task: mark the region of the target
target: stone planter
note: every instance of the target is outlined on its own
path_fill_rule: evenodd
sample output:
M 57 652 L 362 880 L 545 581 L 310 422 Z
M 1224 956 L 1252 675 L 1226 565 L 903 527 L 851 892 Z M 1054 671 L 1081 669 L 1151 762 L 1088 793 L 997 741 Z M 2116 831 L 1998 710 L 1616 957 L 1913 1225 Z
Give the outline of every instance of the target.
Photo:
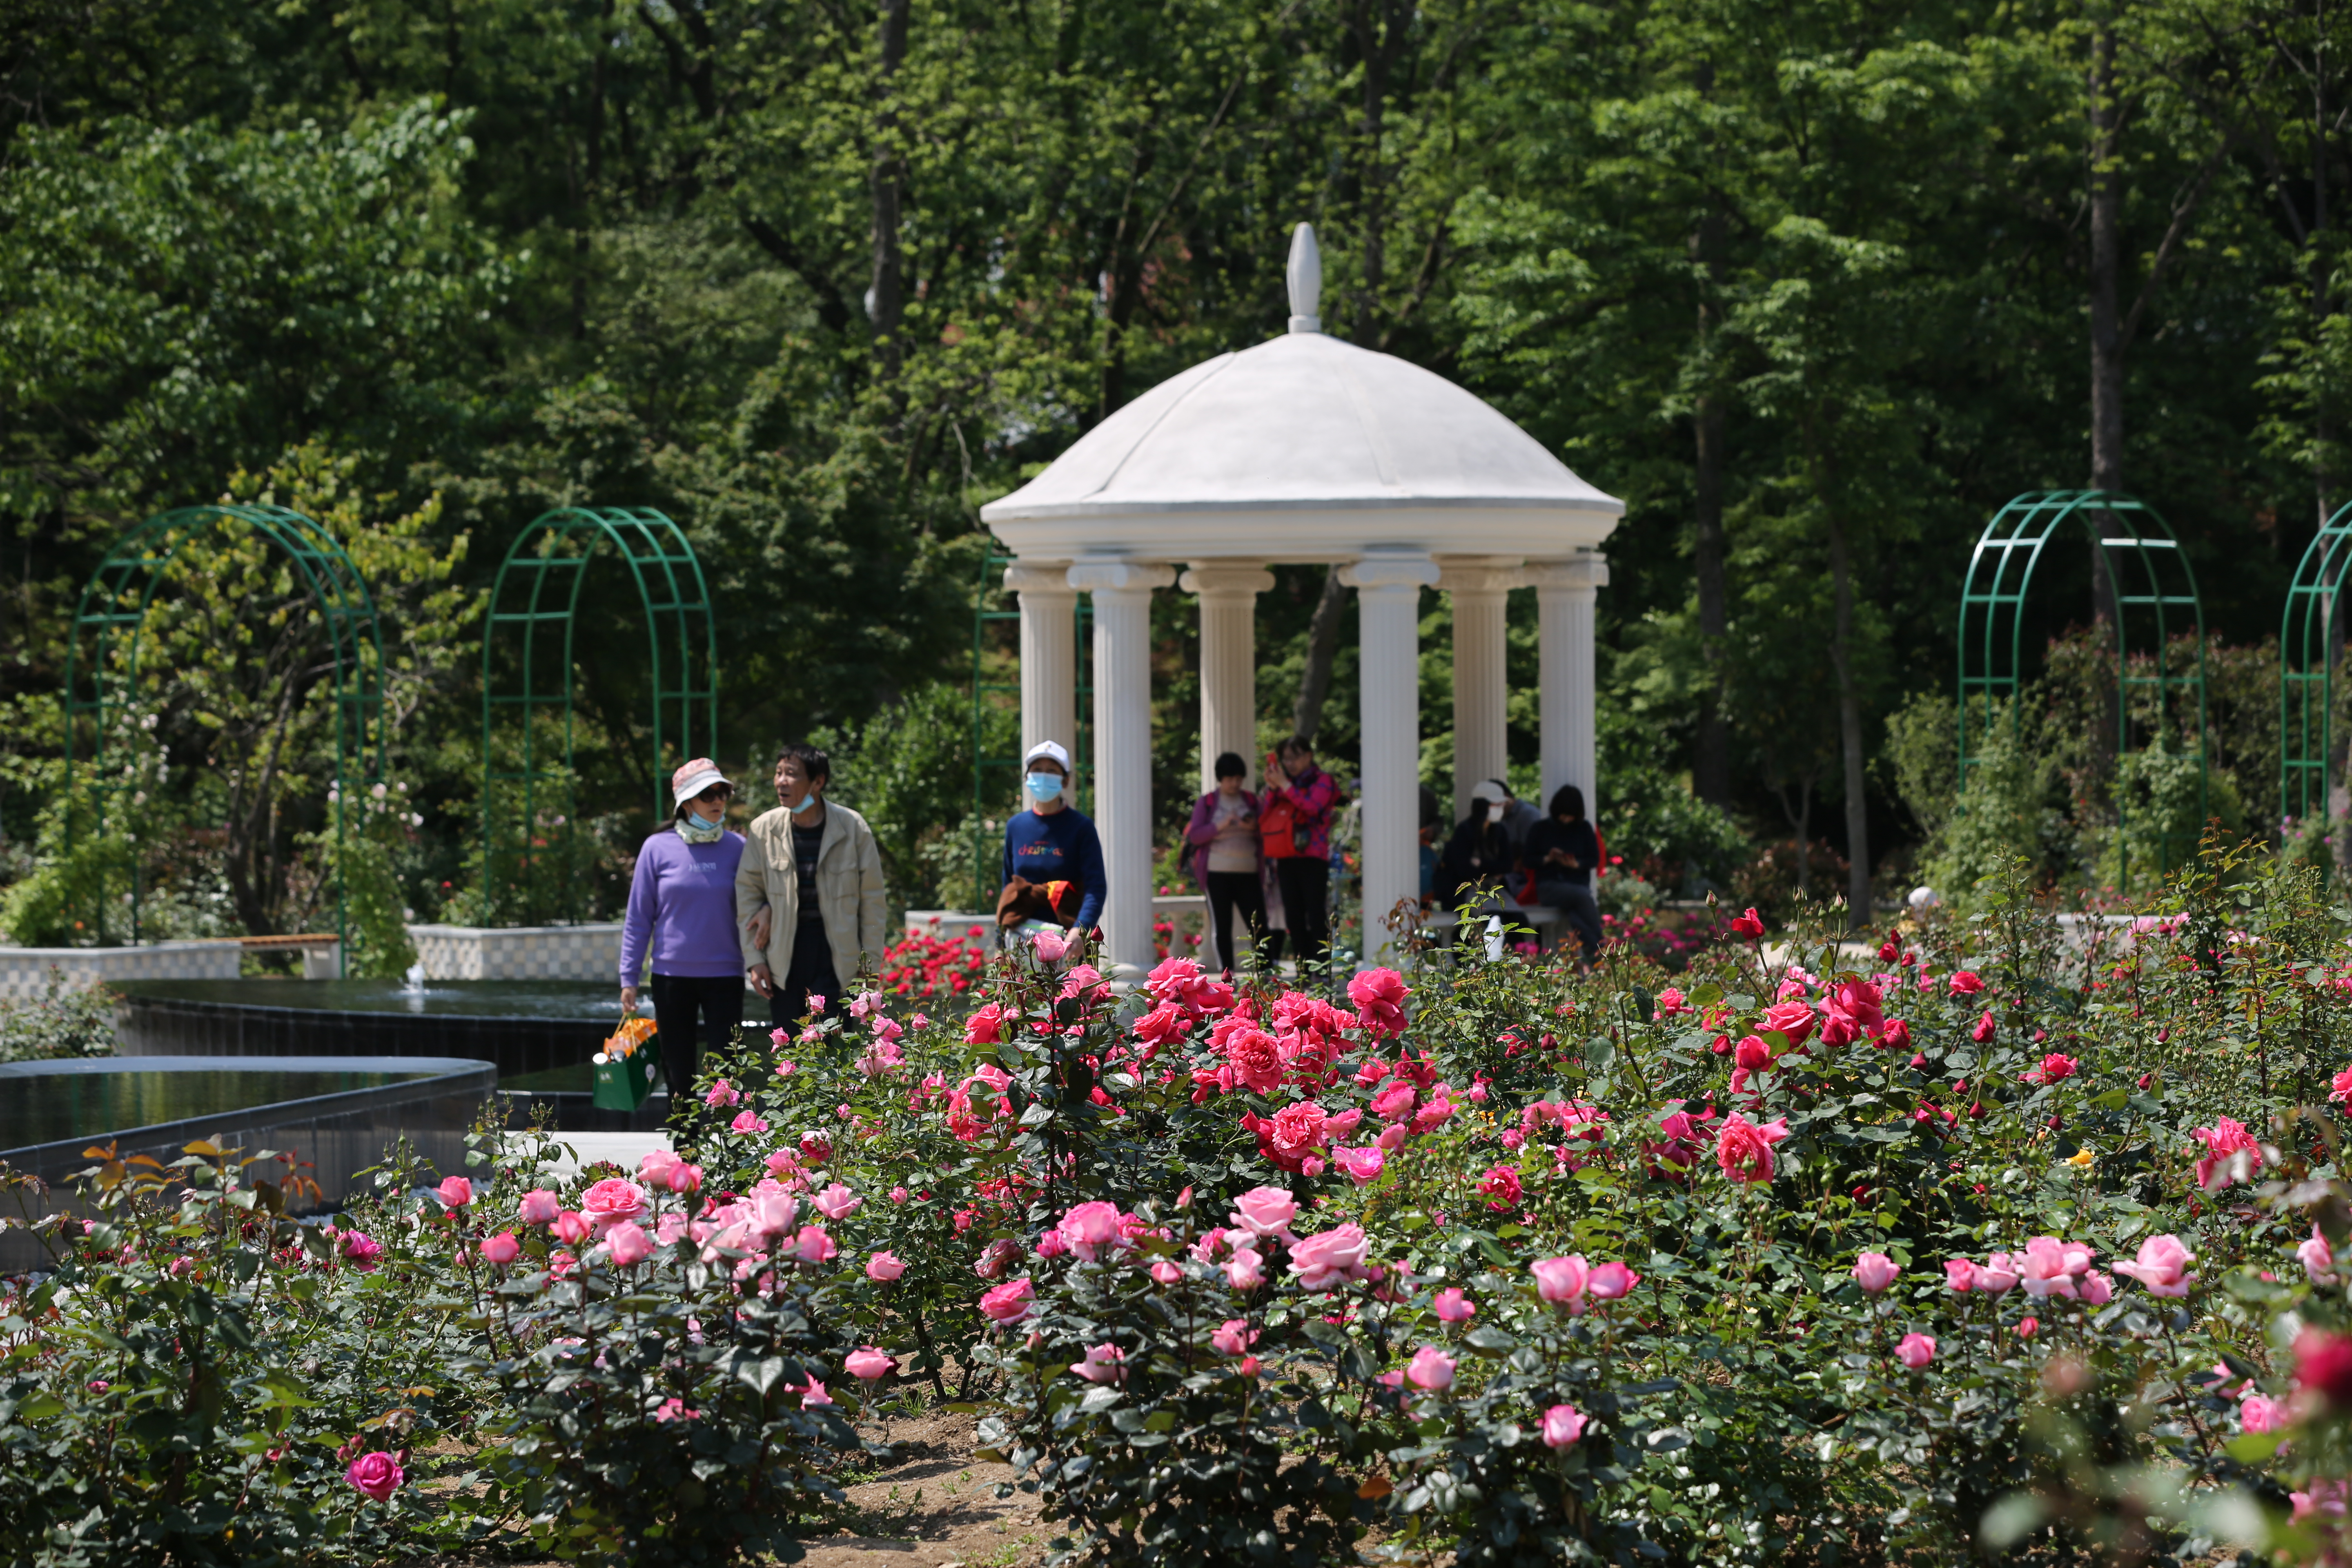
M 623 926 L 618 922 L 593 924 L 507 928 L 471 928 L 437 924 L 411 925 L 407 928 L 427 980 L 597 980 L 616 983 Z
M 59 970 L 68 986 L 79 987 L 111 982 L 155 979 L 236 979 L 240 972 L 241 944 L 236 938 L 213 941 L 175 941 L 111 948 L 42 948 L 0 947 L 0 999 L 29 999 L 44 994 L 50 969 Z

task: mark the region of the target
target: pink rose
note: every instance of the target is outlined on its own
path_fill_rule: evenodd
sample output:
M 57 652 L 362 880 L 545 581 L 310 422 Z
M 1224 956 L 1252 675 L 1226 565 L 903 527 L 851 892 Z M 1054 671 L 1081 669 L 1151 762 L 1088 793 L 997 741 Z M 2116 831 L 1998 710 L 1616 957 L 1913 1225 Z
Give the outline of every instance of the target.
M 1120 1211 L 1114 1203 L 1097 1201 L 1079 1205 L 1066 1211 L 1055 1230 L 1065 1246 L 1083 1260 L 1095 1261 L 1103 1251 L 1116 1247 L 1122 1240 Z
M 845 1368 L 854 1376 L 864 1382 L 874 1381 L 896 1370 L 896 1359 L 870 1345 L 857 1349 L 845 1359 Z
M 1018 1243 L 1009 1237 L 992 1240 L 983 1249 L 974 1265 L 974 1275 L 984 1279 L 1003 1279 L 1020 1257 L 1021 1249 Z
M 1771 1145 L 1790 1136 L 1783 1118 L 1761 1124 L 1753 1123 L 1736 1110 L 1727 1117 L 1717 1136 L 1717 1163 L 1727 1177 L 1738 1184 L 1759 1184 L 1771 1181 L 1775 1169 Z
M 622 1221 L 614 1225 L 606 1232 L 604 1239 L 613 1262 L 618 1267 L 632 1267 L 646 1260 L 654 1250 L 654 1242 L 645 1230 L 633 1222 Z
M 383 1247 L 365 1233 L 353 1230 L 345 1232 L 340 1239 L 343 1255 L 360 1272 L 371 1272 L 376 1268 L 384 1252 Z
M 863 1200 L 844 1184 L 835 1182 L 812 1199 L 813 1206 L 830 1220 L 840 1221 L 861 1206 Z
M 979 1307 L 982 1315 L 996 1322 L 1008 1323 L 1019 1321 L 1028 1316 L 1034 1309 L 1034 1291 L 1031 1279 L 1023 1277 L 991 1289 L 980 1298 Z
M 1580 1440 L 1587 1422 L 1587 1417 L 1572 1406 L 1564 1404 L 1551 1406 L 1543 1413 L 1541 1431 L 1543 1440 L 1549 1447 L 1559 1448 L 1571 1446 Z
M 1580 1307 L 1590 1280 L 1590 1271 L 1585 1259 L 1580 1255 L 1538 1260 L 1531 1266 L 1539 1299 L 1552 1304 L 1577 1303 Z
M 624 1178 L 611 1177 L 593 1184 L 583 1194 L 581 1211 L 589 1223 L 593 1233 L 601 1237 L 615 1224 L 638 1221 L 648 1213 L 647 1194 L 635 1184 Z
M 1921 1370 L 1932 1362 L 1936 1354 L 1937 1342 L 1931 1337 L 1915 1332 L 1906 1334 L 1895 1347 L 1895 1357 L 1907 1368 L 1914 1371 Z
M 593 1226 L 585 1216 L 575 1211 L 563 1211 L 558 1215 L 551 1227 L 557 1238 L 567 1244 L 576 1246 L 589 1239 L 593 1234 Z
M 754 1111 L 747 1109 L 738 1113 L 730 1123 L 730 1130 L 739 1133 L 761 1133 L 770 1131 L 770 1124 Z
M 1443 1321 L 1453 1323 L 1466 1321 L 1475 1316 L 1476 1310 L 1475 1304 L 1458 1288 L 1450 1288 L 1438 1293 L 1433 1302 L 1434 1314 Z
M 721 1109 L 738 1104 L 740 1099 L 740 1091 L 725 1078 L 716 1079 L 705 1096 L 705 1104 L 713 1109 Z
M 1176 1284 L 1182 1277 L 1182 1271 L 1180 1267 L 1166 1258 L 1154 1261 L 1149 1270 L 1152 1279 L 1164 1286 Z
M 1812 1009 L 1803 1002 L 1792 1000 L 1777 1004 L 1765 1011 L 1759 1022 L 1762 1029 L 1780 1031 L 1791 1047 L 1803 1044 L 1811 1033 L 1816 1020 Z
M 824 1384 L 812 1375 L 807 1384 L 800 1390 L 803 1407 L 829 1406 L 834 1404 Z
M 2053 1295 L 2072 1300 L 2076 1296 L 2075 1277 L 2086 1271 L 2095 1255 L 2090 1248 L 2079 1243 L 2068 1243 L 2049 1236 L 2030 1238 L 2023 1254 L 2014 1257 L 2021 1280 L 2029 1296 L 2040 1300 Z
M 1033 936 L 1032 946 L 1038 959 L 1048 963 L 1057 963 L 1068 952 L 1071 943 L 1063 934 L 1052 931 L 1041 931 Z
M 1457 1363 L 1435 1345 L 1423 1345 L 1416 1352 L 1405 1370 L 1407 1379 L 1416 1386 L 1433 1392 L 1444 1391 L 1452 1386 Z
M 1610 1262 L 1592 1268 L 1588 1279 L 1588 1289 L 1594 1298 L 1604 1300 L 1619 1300 L 1628 1294 L 1640 1282 L 1641 1277 L 1621 1262 Z
M 2242 1401 L 2240 1415 L 2242 1430 L 2248 1434 L 2259 1434 L 2283 1430 L 2291 1421 L 2291 1414 L 2286 1405 L 2260 1394 L 2250 1394 Z
M 1236 1228 L 1244 1227 L 1258 1237 L 1276 1236 L 1285 1232 L 1297 1214 L 1297 1205 L 1292 1194 L 1281 1188 L 1262 1186 L 1243 1194 L 1235 1200 L 1236 1208 L 1229 1217 Z
M 795 1240 L 794 1254 L 800 1260 L 813 1264 L 821 1264 L 831 1260 L 837 1253 L 836 1245 L 822 1226 L 811 1225 L 801 1227 Z
M 906 1265 L 890 1251 L 884 1250 L 872 1253 L 865 1270 L 869 1279 L 881 1283 L 895 1281 L 904 1274 Z
M 1370 1113 L 1386 1121 L 1396 1122 L 1410 1117 L 1418 1100 L 1418 1089 L 1410 1081 L 1399 1080 L 1374 1097 L 1370 1105 Z
M 2136 1278 L 2152 1295 L 2161 1298 L 2182 1298 L 2198 1277 L 2185 1267 L 2195 1258 L 2175 1235 L 2160 1235 L 2142 1242 L 2135 1261 L 2114 1264 L 2114 1272 Z
M 512 1231 L 504 1231 L 488 1238 L 481 1243 L 479 1250 L 482 1258 L 489 1263 L 501 1266 L 512 1263 L 520 1252 L 520 1242 Z
M 2296 1255 L 2312 1284 L 2331 1285 L 2336 1281 L 2332 1271 L 2334 1261 L 2332 1249 L 2315 1224 L 2311 1237 L 2297 1246 Z
M 2107 1304 L 2114 1297 L 2113 1282 L 2107 1275 L 2093 1269 L 2086 1273 L 2077 1283 L 2077 1299 L 2086 1305 L 2094 1307 Z
M 1990 1255 L 1986 1262 L 1976 1269 L 1974 1286 L 1976 1291 L 1998 1296 L 2004 1295 L 2020 1282 L 2022 1254 L 2016 1257 L 2007 1253 L 1994 1253 Z
M 1122 1380 L 1124 1375 L 1124 1354 L 1115 1344 L 1107 1342 L 1088 1348 L 1082 1362 L 1071 1363 L 1069 1370 L 1089 1382 L 1099 1385 L 1114 1384 Z
M 1883 1253 L 1864 1252 L 1859 1256 L 1853 1270 L 1853 1277 L 1865 1293 L 1876 1295 L 1888 1289 L 1899 1276 L 1900 1270 L 1891 1258 Z
M 441 1201 L 451 1209 L 466 1206 L 473 1201 L 473 1187 L 469 1179 L 463 1176 L 450 1176 L 443 1180 L 436 1190 Z
M 1983 982 L 1978 974 L 1965 969 L 1954 973 L 1948 981 L 1948 993 L 1954 996 L 1977 994 L 1983 990 Z
M 1368 1145 L 1360 1148 L 1333 1147 L 1331 1152 L 1334 1160 L 1345 1174 L 1359 1186 L 1366 1185 L 1378 1179 L 1384 1167 L 1386 1152 L 1376 1145 Z
M 1263 1258 L 1259 1253 L 1245 1247 L 1236 1250 L 1223 1266 L 1229 1283 L 1234 1289 L 1253 1290 L 1264 1283 Z
M 2197 1128 L 2192 1135 L 2206 1147 L 2206 1156 L 2196 1163 L 2196 1174 L 2200 1186 L 2210 1193 L 2238 1180 L 2247 1180 L 2263 1169 L 2263 1160 L 2260 1145 L 2247 1129 L 2233 1119 L 2221 1116 L 2213 1128 Z
M 682 1398 L 672 1396 L 662 1401 L 654 1413 L 654 1418 L 658 1423 L 666 1425 L 682 1421 L 689 1421 L 699 1418 L 702 1413 L 687 1407 Z
M 1973 1261 L 1966 1258 L 1950 1258 L 1944 1263 L 1948 1289 L 1958 1293 L 1968 1293 L 1973 1289 L 1977 1269 Z
M 1358 1026 L 1370 1034 L 1391 1037 L 1402 1033 L 1407 1023 L 1402 1005 L 1411 994 L 1402 975 L 1391 968 L 1375 968 L 1360 973 L 1348 984 L 1348 994 L 1358 1009 Z
M 1259 1336 L 1256 1331 L 1249 1329 L 1244 1319 L 1229 1319 L 1212 1333 L 1212 1344 L 1220 1353 L 1230 1356 L 1238 1356 L 1245 1353 Z
M 404 1483 L 404 1472 L 395 1458 L 390 1454 L 373 1452 L 361 1455 L 352 1461 L 346 1473 L 347 1481 L 364 1495 L 379 1502 L 387 1501 Z
M 1292 1245 L 1290 1268 L 1307 1290 L 1325 1291 L 1360 1271 L 1370 1243 L 1365 1232 L 1355 1224 L 1344 1224 L 1331 1230 L 1301 1239 Z
M 555 1222 L 562 1211 L 558 1194 L 545 1189 L 535 1189 L 522 1195 L 518 1206 L 519 1218 L 522 1223 L 544 1225 Z

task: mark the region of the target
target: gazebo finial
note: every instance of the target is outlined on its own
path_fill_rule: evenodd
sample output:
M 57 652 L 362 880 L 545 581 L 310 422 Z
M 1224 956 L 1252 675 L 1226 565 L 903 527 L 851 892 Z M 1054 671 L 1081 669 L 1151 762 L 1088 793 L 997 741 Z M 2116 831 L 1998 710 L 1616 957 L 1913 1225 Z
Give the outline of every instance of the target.
M 1320 331 L 1319 300 L 1322 279 L 1322 269 L 1319 250 L 1311 224 L 1303 221 L 1295 226 L 1286 266 L 1286 279 L 1291 313 L 1287 326 L 1291 333 L 1313 333 Z

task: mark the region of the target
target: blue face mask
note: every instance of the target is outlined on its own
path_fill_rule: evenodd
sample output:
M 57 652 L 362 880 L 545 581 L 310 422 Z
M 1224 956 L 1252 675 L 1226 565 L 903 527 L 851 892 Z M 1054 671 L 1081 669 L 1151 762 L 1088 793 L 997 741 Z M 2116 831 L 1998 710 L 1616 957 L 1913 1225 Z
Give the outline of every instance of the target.
M 1059 775 L 1041 773 L 1032 773 L 1026 775 L 1026 786 L 1032 795 L 1040 803 L 1049 802 L 1058 797 L 1064 788 L 1064 781 Z

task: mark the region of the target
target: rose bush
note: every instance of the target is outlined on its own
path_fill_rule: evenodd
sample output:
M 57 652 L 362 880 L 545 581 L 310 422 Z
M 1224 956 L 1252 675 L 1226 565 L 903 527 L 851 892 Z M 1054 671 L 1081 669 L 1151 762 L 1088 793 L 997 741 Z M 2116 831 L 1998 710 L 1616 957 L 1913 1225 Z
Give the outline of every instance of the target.
M 569 1558 L 786 1556 L 830 1518 L 860 1402 L 899 1383 L 981 1405 L 983 1439 L 1063 1530 L 1055 1552 L 1108 1561 L 1334 1562 L 1370 1549 L 1478 1564 L 1570 1560 L 1751 1562 L 2054 1552 L 2137 1561 L 2240 1546 L 2345 1561 L 2352 1439 L 2352 1216 L 2336 1155 L 2352 1077 L 2352 970 L 2345 919 L 2309 877 L 2212 851 L 2138 918 L 2067 929 L 2019 886 L 1991 889 L 1969 920 L 1910 922 L 1859 946 L 1737 915 L 1675 975 L 1620 946 L 1593 971 L 1472 948 L 1360 975 L 1333 996 L 1222 983 L 1178 957 L 1124 994 L 1095 969 L 1085 936 L 993 960 L 948 1018 L 875 987 L 710 1062 L 675 1152 L 558 1182 L 488 1128 L 474 1169 L 436 1184 L 404 1171 L 333 1225 L 304 1224 L 219 1151 L 144 1174 L 101 1162 L 96 1228 L 51 1227 L 58 1268 L 10 1298 L 0 1505 L 47 1560 L 372 1556 L 500 1546 Z

